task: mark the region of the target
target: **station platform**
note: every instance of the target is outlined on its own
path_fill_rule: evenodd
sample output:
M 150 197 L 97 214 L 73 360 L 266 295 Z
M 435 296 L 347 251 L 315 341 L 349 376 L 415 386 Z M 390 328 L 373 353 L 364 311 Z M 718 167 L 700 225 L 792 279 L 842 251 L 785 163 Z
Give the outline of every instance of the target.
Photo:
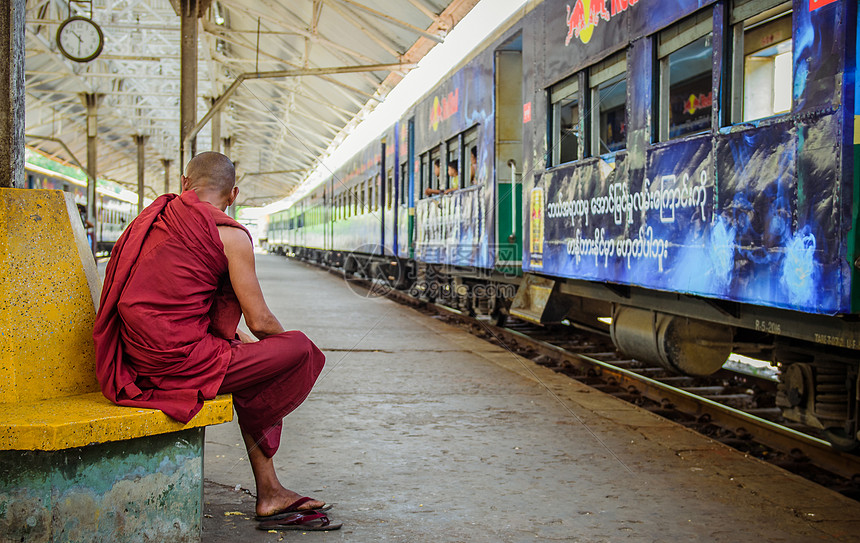
M 328 516 L 344 525 L 340 531 L 317 533 L 257 531 L 253 516 L 253 481 L 236 421 L 207 429 L 204 474 L 206 480 L 203 540 L 208 543 L 307 540 L 366 542 L 522 542 L 545 541 L 600 542 L 785 542 L 860 541 L 860 507 L 858 503 L 560 375 L 458 329 L 389 300 L 358 295 L 336 275 L 273 255 L 258 255 L 258 272 L 269 305 L 287 329 L 301 329 L 327 354 L 327 364 L 309 399 L 285 420 L 280 450 L 274 460 L 283 483 L 292 490 L 335 504 Z

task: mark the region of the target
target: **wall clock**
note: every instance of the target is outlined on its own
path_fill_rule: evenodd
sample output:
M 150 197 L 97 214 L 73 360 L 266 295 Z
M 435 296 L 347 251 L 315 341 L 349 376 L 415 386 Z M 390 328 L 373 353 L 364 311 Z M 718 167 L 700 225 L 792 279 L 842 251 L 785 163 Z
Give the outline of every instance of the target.
M 68 18 L 62 22 L 57 31 L 56 41 L 60 52 L 69 59 L 78 62 L 88 62 L 96 58 L 102 51 L 104 44 L 104 36 L 99 26 L 89 18 L 78 16 Z

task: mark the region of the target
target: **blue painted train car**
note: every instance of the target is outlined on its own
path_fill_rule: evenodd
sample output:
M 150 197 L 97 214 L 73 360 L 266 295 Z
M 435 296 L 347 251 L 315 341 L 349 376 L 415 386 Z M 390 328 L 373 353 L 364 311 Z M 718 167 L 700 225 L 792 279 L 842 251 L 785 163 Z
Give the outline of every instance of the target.
M 860 344 L 857 225 L 860 208 L 860 115 L 856 0 L 548 0 L 529 4 L 424 96 L 399 121 L 326 185 L 339 210 L 338 190 L 347 198 L 378 199 L 390 194 L 395 203 L 368 211 L 371 223 L 358 223 L 349 212 L 332 215 L 332 244 L 320 256 L 352 250 L 351 270 L 391 279 L 394 264 L 400 271 L 398 285 L 476 313 L 509 314 L 539 323 L 566 321 L 609 334 L 621 351 L 683 373 L 705 375 L 718 370 L 732 351 L 769 359 L 782 370 L 778 403 L 786 417 L 820 429 L 836 446 L 858 446 L 858 351 Z M 499 287 L 517 285 L 516 297 Z

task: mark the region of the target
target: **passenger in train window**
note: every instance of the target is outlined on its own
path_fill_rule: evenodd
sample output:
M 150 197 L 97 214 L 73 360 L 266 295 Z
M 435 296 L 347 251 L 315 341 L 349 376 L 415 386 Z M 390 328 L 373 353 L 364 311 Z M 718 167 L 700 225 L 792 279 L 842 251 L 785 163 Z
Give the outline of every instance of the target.
M 158 409 L 185 424 L 202 409 L 203 400 L 231 392 L 256 484 L 256 518 L 273 519 L 284 513 L 322 508 L 326 504 L 286 489 L 278 479 L 272 458 L 280 446 L 282 419 L 306 399 L 324 366 L 325 356 L 302 332 L 285 330 L 265 302 L 255 270 L 253 245 L 248 230 L 223 212 L 238 197 L 233 163 L 221 153 L 206 152 L 193 157 L 181 179 L 183 194 L 163 194 L 134 219 L 118 241 L 106 271 L 101 301 L 93 332 L 96 350 L 96 373 L 105 397 L 120 405 Z M 242 316 L 257 341 L 237 328 Z
M 433 164 L 433 175 L 431 183 L 431 186 L 425 189 L 424 196 L 431 196 L 441 194 L 443 191 L 439 189 L 432 186 L 434 184 L 438 186 L 440 182 L 441 168 L 441 164 L 440 159 L 436 159 Z
M 448 164 L 448 181 L 449 179 L 448 189 L 444 192 L 447 193 L 457 190 L 459 187 L 459 176 L 458 165 L 457 161 L 450 161 Z
M 470 170 L 469 174 L 470 179 L 469 184 L 474 185 L 475 184 L 478 165 L 477 164 L 477 146 L 472 146 L 470 150 Z
M 441 194 L 446 194 L 454 191 L 459 188 L 459 177 L 457 161 L 452 161 L 448 163 L 447 169 L 447 173 L 449 185 L 447 189 L 443 189 L 427 188 L 425 191 L 425 196 L 431 196 Z M 441 167 L 441 162 L 437 159 L 434 163 L 434 175 L 436 179 L 439 179 Z
M 77 204 L 77 208 L 84 227 L 89 245 L 92 246 L 93 224 L 87 217 L 87 207 L 83 204 Z

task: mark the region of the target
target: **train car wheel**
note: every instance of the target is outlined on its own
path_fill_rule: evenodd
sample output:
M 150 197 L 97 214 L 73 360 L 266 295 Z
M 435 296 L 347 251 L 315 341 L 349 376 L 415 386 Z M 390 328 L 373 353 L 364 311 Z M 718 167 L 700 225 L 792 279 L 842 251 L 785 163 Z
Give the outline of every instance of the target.
M 824 438 L 831 443 L 834 449 L 843 452 L 856 454 L 860 453 L 860 441 L 854 436 L 850 435 L 842 428 L 829 428 L 822 431 Z

